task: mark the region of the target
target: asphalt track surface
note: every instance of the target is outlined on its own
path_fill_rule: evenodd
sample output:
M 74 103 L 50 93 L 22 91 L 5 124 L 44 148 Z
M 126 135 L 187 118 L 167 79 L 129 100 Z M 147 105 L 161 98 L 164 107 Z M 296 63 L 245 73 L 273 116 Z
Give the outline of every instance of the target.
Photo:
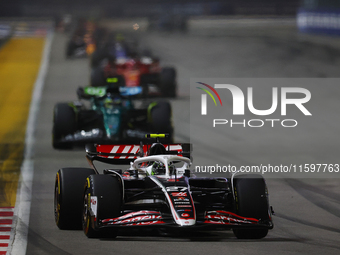
M 80 231 L 61 231 L 54 224 L 53 205 L 54 177 L 59 168 L 71 166 L 88 167 L 82 151 L 55 151 L 51 146 L 52 112 L 54 103 L 76 99 L 75 88 L 88 84 L 89 74 L 89 65 L 86 59 L 66 60 L 64 56 L 67 36 L 55 33 L 52 49 L 49 69 L 43 93 L 36 131 L 34 178 L 27 251 L 27 255 L 50 254 L 181 254 L 262 254 L 266 253 L 281 254 L 340 254 L 340 197 L 339 178 L 325 179 L 294 179 L 271 178 L 267 180 L 270 196 L 270 202 L 277 214 L 273 218 L 275 226 L 263 240 L 237 240 L 231 231 L 220 231 L 197 233 L 189 235 L 169 236 L 148 232 L 124 234 L 114 239 L 89 239 Z M 186 141 L 190 140 L 189 82 L 192 77 L 213 78 L 234 77 L 238 78 L 269 77 L 305 77 L 314 78 L 339 76 L 340 50 L 334 47 L 303 41 L 297 36 L 294 28 L 281 29 L 273 27 L 269 30 L 261 29 L 257 32 L 253 29 L 234 29 L 221 35 L 208 37 L 198 34 L 185 35 L 177 34 L 150 34 L 143 40 L 161 59 L 164 65 L 175 65 L 178 71 L 179 98 L 172 101 L 174 121 L 177 141 Z M 338 134 L 339 126 L 336 122 L 326 124 L 318 122 L 304 132 L 282 133 L 280 138 L 275 138 L 265 130 L 247 135 L 241 132 L 230 132 L 224 136 L 229 142 L 215 140 L 209 144 L 209 136 L 213 137 L 208 126 L 202 125 L 202 130 L 205 135 L 195 148 L 194 160 L 210 162 L 256 164 L 269 162 L 292 163 L 307 160 L 328 162 L 338 160 Z M 326 94 L 323 87 L 313 88 L 322 95 L 332 107 L 327 117 L 337 119 L 339 88 L 333 88 Z M 221 151 L 225 153 L 223 157 L 215 155 L 221 155 Z M 318 113 L 317 107 L 312 109 Z

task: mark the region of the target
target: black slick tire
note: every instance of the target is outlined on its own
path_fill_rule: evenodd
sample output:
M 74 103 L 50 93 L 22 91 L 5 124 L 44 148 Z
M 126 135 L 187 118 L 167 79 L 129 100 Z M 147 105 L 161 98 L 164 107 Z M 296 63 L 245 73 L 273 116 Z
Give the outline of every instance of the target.
M 269 211 L 267 191 L 266 185 L 264 180 L 261 175 L 251 174 L 243 174 L 234 177 L 235 206 L 236 212 L 239 216 L 254 218 L 263 221 L 269 220 Z M 238 239 L 260 239 L 265 237 L 268 233 L 268 229 L 264 228 L 234 228 L 233 231 L 235 235 Z
M 90 80 L 91 86 L 96 87 L 103 86 L 107 85 L 104 73 L 103 67 L 102 66 L 98 66 L 94 68 L 93 68 L 91 72 L 91 75 Z
M 121 212 L 122 202 L 122 186 L 118 177 L 111 175 L 92 175 L 88 177 L 86 182 L 85 187 L 83 198 L 83 213 L 82 222 L 83 230 L 86 236 L 90 238 L 107 237 L 113 238 L 117 236 L 117 229 L 108 228 L 96 229 L 95 222 L 95 216 L 91 214 L 91 203 L 96 200 L 96 205 L 95 203 L 97 213 L 96 217 L 96 221 L 103 220 L 103 219 L 119 217 Z
M 152 132 L 157 133 L 164 133 L 169 134 L 169 140 L 172 141 L 173 137 L 172 115 L 172 111 L 170 103 L 166 101 L 161 101 L 159 102 L 151 103 L 154 105 L 151 109 L 149 114 L 151 115 L 151 128 Z
M 59 229 L 67 230 L 74 229 L 82 229 L 82 224 L 81 220 L 83 205 L 83 196 L 84 184 L 87 177 L 95 173 L 94 169 L 86 168 L 62 168 L 57 172 L 55 181 L 54 198 L 54 206 L 55 222 Z
M 177 88 L 176 79 L 176 70 L 173 68 L 169 67 L 167 68 L 163 68 L 161 72 L 161 88 L 162 94 L 166 97 L 168 97 L 175 98 L 177 94 L 176 92 Z
M 69 134 L 73 134 L 75 132 L 76 128 L 76 115 L 74 109 L 67 103 L 59 103 L 55 105 L 54 110 L 53 122 L 52 139 L 52 144 L 55 149 L 67 149 L 72 148 L 72 143 L 70 143 L 60 142 L 60 139 Z

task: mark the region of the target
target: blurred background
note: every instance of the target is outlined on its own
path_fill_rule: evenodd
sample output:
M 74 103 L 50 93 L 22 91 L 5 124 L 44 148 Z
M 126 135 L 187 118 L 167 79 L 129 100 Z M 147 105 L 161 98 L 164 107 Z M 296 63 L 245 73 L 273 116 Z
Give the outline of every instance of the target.
M 131 30 L 131 22 L 136 21 L 140 31 L 161 31 L 172 32 L 177 31 L 208 35 L 227 35 L 241 27 L 247 29 L 242 31 L 245 34 L 254 32 L 254 26 L 256 33 L 276 26 L 271 32 L 286 32 L 290 33 L 298 31 L 302 37 L 307 34 L 320 35 L 316 40 L 323 41 L 322 36 L 329 35 L 332 40 L 328 40 L 327 44 L 332 44 L 340 33 L 340 1 L 334 0 L 241 0 L 180 0 L 146 0 L 142 1 L 130 0 L 126 1 L 114 0 L 82 0 L 65 1 L 53 0 L 48 1 L 40 0 L 14 0 L 0 2 L 0 38 L 4 39 L 8 34 L 21 35 L 34 27 L 35 34 L 44 33 L 47 27 L 54 23 L 58 31 L 69 32 L 75 29 L 80 19 L 95 21 L 100 21 L 112 29 L 124 30 Z M 31 21 L 30 25 L 23 24 L 22 21 Z M 46 20 L 53 22 L 46 24 Z
M 188 20 L 203 16 L 215 16 L 215 18 L 238 16 L 260 15 L 271 16 L 284 16 L 297 17 L 298 26 L 301 31 L 339 33 L 339 14 L 340 2 L 336 0 L 255 0 L 230 0 L 226 1 L 218 0 L 166 0 L 162 1 L 158 0 L 146 0 L 142 1 L 130 0 L 126 1 L 114 0 L 97 0 L 99 1 L 85 0 L 62 1 L 56 0 L 45 1 L 43 0 L 14 0 L 6 2 L 2 1 L 0 4 L 0 18 L 22 17 L 31 18 L 53 17 L 57 23 L 64 22 L 69 22 L 71 18 L 76 18 L 83 17 L 95 19 L 104 18 L 130 18 L 140 17 L 147 18 L 149 27 L 153 28 L 157 27 L 163 29 L 184 28 L 185 24 Z
M 255 0 L 257 1 L 243 0 L 239 1 L 233 0 L 226 1 L 218 0 L 213 1 L 203 0 L 166 0 L 162 1 L 158 0 L 146 0 L 142 1 L 132 0 L 125 1 L 113 0 L 100 0 L 96 1 L 86 0 L 61 1 L 55 0 L 46 1 L 42 0 L 32 0 L 28 1 L 22 0 L 14 0 L 7 3 L 2 2 L 0 16 L 30 16 L 34 17 L 41 16 L 57 16 L 65 13 L 69 13 L 73 15 L 80 15 L 104 17 L 148 16 L 151 15 L 157 15 L 163 12 L 178 14 L 193 15 L 227 15 L 252 14 L 291 15 L 295 14 L 298 7 L 302 5 L 308 5 L 308 8 L 313 8 L 322 7 L 318 0 L 310 0 L 305 3 L 295 0 L 282 1 L 278 0 L 271 1 L 267 0 Z M 332 2 L 334 8 L 337 1 L 328 1 L 323 6 L 332 7 Z
M 185 238 L 122 236 L 115 241 L 89 240 L 80 232 L 72 231 L 59 232 L 54 222 L 53 207 L 53 190 L 55 174 L 58 169 L 64 167 L 88 167 L 83 151 L 59 151 L 52 148 L 51 139 L 53 116 L 53 108 L 56 103 L 76 100 L 76 88 L 90 84 L 91 57 L 69 57 L 67 49 L 80 36 L 84 38 L 87 34 L 76 29 L 87 27 L 88 21 L 113 33 L 122 32 L 126 39 L 135 38 L 140 49 L 151 49 L 153 55 L 159 58 L 163 66 L 173 66 L 177 72 L 177 97 L 171 99 L 175 138 L 176 142 L 190 142 L 190 78 L 339 78 L 340 56 L 340 0 L 332 0 L 157 0 L 12 0 L 0 2 L 0 43 L 5 44 L 9 38 L 45 37 L 50 29 L 55 31 L 51 48 L 48 71 L 45 82 L 36 129 L 37 139 L 34 151 L 34 177 L 27 254 L 108 254 L 113 251 L 119 254 L 150 254 L 150 249 L 156 254 L 206 254 L 219 253 L 223 250 L 237 254 L 262 254 L 269 251 L 279 254 L 339 254 L 340 225 L 340 211 L 339 178 L 319 179 L 271 179 L 267 180 L 271 204 L 276 212 L 274 229 L 263 242 L 236 242 L 231 234 L 219 233 L 191 239 Z M 340 89 L 336 86 L 323 87 L 316 84 L 312 96 L 318 96 L 320 101 L 314 100 L 313 114 L 325 120 L 313 123 L 308 129 L 282 132 L 269 128 L 262 131 L 234 130 L 229 129 L 221 135 L 226 139 L 209 139 L 214 135 L 207 125 L 196 125 L 202 135 L 199 141 L 194 141 L 194 165 L 198 159 L 206 163 L 257 165 L 269 163 L 339 163 L 338 146 L 340 142 L 338 116 Z M 23 58 L 25 51 L 34 50 L 34 46 L 24 41 L 21 47 L 21 51 L 11 59 L 7 55 L 0 59 L 0 63 L 7 62 L 18 64 L 12 76 L 20 76 L 23 60 L 31 61 L 32 56 Z M 1 89 L 6 84 L 14 88 L 12 77 L 6 83 L 0 73 Z M 5 151 L 12 141 L 0 141 Z M 17 164 L 14 170 L 18 177 L 21 164 Z M 44 44 L 40 42 L 37 52 L 41 52 Z M 2 171 L 13 172 L 2 164 Z M 10 50 L 18 52 L 18 46 L 14 45 Z M 23 79 L 19 79 L 17 87 L 22 87 Z M 0 46 L 3 53 L 9 49 Z M 22 158 L 22 150 L 16 159 Z M 18 180 L 10 176 L 8 180 Z M 16 96 L 13 105 L 18 103 Z M 24 140 L 19 144 L 23 148 Z M 143 242 L 125 242 L 131 240 Z

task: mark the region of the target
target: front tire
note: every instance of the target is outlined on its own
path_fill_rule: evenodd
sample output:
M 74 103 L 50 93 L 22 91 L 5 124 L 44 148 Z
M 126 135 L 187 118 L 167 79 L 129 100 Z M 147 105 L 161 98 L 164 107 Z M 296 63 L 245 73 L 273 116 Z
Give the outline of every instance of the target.
M 241 216 L 245 217 L 249 217 L 258 219 L 262 221 L 270 221 L 268 200 L 267 189 L 264 178 L 260 175 L 243 174 L 241 175 L 235 176 L 234 181 L 235 203 L 236 209 L 236 213 Z M 236 237 L 240 239 L 260 239 L 265 237 L 268 232 L 267 228 L 244 229 L 240 228 L 234 228 L 233 231 Z
M 95 170 L 88 168 L 62 168 L 57 172 L 55 182 L 54 200 L 54 204 L 55 222 L 59 229 L 67 230 L 72 229 L 81 229 L 82 225 L 81 219 L 83 203 L 82 205 L 82 198 L 84 186 L 84 182 L 89 175 L 95 174 Z
M 82 222 L 83 230 L 86 236 L 90 238 L 102 237 L 103 236 L 108 236 L 112 238 L 117 236 L 117 230 L 108 228 L 101 229 L 97 230 L 95 225 L 97 221 L 103 219 L 119 217 L 121 213 L 122 199 L 123 195 L 122 186 L 118 177 L 111 175 L 90 175 L 85 185 L 85 189 L 83 198 L 83 213 Z M 95 216 L 93 214 L 95 210 L 97 211 Z M 96 200 L 96 204 L 91 203 Z

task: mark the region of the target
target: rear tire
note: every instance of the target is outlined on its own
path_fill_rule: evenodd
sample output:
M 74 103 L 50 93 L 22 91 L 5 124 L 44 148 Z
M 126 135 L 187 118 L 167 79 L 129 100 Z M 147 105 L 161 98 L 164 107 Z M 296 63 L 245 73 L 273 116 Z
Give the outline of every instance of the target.
M 267 190 L 266 186 L 265 181 L 261 175 L 249 174 L 235 176 L 234 181 L 235 200 L 236 212 L 239 216 L 248 217 L 259 219 L 263 221 L 270 220 Z M 235 228 L 233 231 L 236 237 L 240 239 L 260 239 L 265 237 L 268 233 L 268 229 L 264 228 L 254 229 L 242 229 Z
M 95 174 L 95 170 L 88 168 L 63 168 L 58 171 L 56 177 L 55 183 L 54 202 L 55 221 L 57 226 L 61 229 L 65 230 L 74 229 L 81 229 L 82 225 L 81 218 L 83 206 L 82 199 L 85 179 L 90 175 Z
M 151 108 L 151 126 L 152 132 L 157 133 L 165 133 L 169 134 L 169 140 L 172 142 L 173 138 L 172 113 L 171 106 L 169 102 L 162 101 L 158 102 L 157 103 L 157 104 Z
M 83 198 L 83 215 L 82 220 L 83 230 L 86 236 L 90 238 L 94 238 L 99 237 L 108 236 L 112 238 L 117 236 L 117 229 L 107 228 L 95 230 L 95 225 L 94 216 L 91 216 L 90 210 L 91 206 L 91 198 L 97 197 L 97 216 L 96 214 L 97 219 L 103 219 L 119 217 L 121 213 L 122 199 L 122 190 L 120 181 L 117 176 L 109 175 L 91 175 L 88 182 L 86 182 L 84 194 Z
M 61 143 L 60 140 L 61 139 L 65 136 L 69 134 L 73 134 L 75 132 L 76 128 L 76 118 L 74 110 L 68 103 L 59 103 L 55 105 L 54 110 L 53 124 L 52 137 L 52 144 L 55 149 L 67 149 L 72 148 L 72 143 Z
M 108 54 L 106 49 L 105 48 L 101 48 L 94 51 L 91 56 L 90 64 L 91 68 L 95 69 L 96 68 L 100 65 L 103 60 L 108 57 Z
M 68 58 L 72 57 L 76 48 L 76 46 L 73 41 L 69 41 L 67 44 L 66 49 L 66 58 Z
M 91 86 L 96 87 L 102 86 L 106 86 L 107 85 L 104 73 L 103 67 L 99 65 L 98 67 L 92 69 L 91 74 L 91 78 L 90 76 L 91 82 Z
M 176 92 L 177 88 L 176 79 L 176 70 L 173 68 L 163 68 L 161 72 L 161 89 L 164 96 L 168 97 L 175 98 L 177 93 Z

